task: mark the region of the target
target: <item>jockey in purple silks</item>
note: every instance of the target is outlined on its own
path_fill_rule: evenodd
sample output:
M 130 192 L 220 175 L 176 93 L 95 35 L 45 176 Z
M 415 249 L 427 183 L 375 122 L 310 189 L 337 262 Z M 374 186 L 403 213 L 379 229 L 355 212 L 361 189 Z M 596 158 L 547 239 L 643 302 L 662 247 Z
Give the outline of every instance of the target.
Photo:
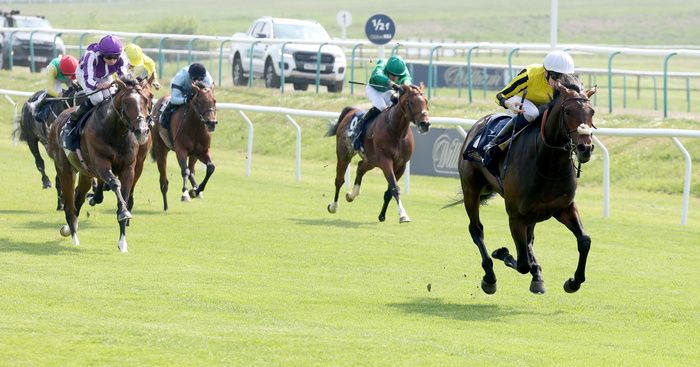
M 111 88 L 114 74 L 121 77 L 128 73 L 129 61 L 123 53 L 122 42 L 115 36 L 107 35 L 98 42 L 88 46 L 86 52 L 81 59 L 77 74 L 77 81 L 89 97 L 71 115 L 68 127 L 69 135 L 65 142 L 65 148 L 79 153 L 79 135 L 76 127 L 78 122 L 85 113 L 105 99 L 111 96 L 113 92 Z

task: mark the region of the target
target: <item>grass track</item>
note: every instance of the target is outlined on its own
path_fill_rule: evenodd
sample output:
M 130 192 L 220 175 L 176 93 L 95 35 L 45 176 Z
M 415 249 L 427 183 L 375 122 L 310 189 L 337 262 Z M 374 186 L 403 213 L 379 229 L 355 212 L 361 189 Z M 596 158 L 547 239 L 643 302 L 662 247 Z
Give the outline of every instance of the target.
M 458 189 L 458 180 L 414 176 L 404 203 L 414 222 L 399 226 L 394 203 L 384 224 L 376 221 L 384 184 L 379 172 L 368 174 L 361 196 L 351 204 L 343 202 L 335 216 L 324 210 L 332 194 L 333 162 L 303 160 L 301 183 L 294 183 L 293 158 L 254 156 L 252 177 L 244 177 L 245 163 L 239 152 L 220 149 L 214 152 L 218 166 L 202 202 L 178 203 L 176 190 L 171 192 L 171 213 L 162 213 L 155 163 L 148 163 L 136 190 L 135 216 L 128 230 L 129 254 L 117 253 L 118 230 L 115 219 L 115 200 L 111 194 L 100 208 L 85 207 L 80 224 L 81 247 L 74 247 L 57 233 L 64 215 L 54 210 L 54 191 L 42 190 L 26 146 L 14 147 L 6 139 L 0 141 L 1 169 L 13 173 L 0 194 L 0 285 L 0 359 L 3 365 L 373 365 L 631 365 L 686 365 L 700 356 L 692 341 L 700 337 L 696 259 L 700 257 L 699 199 L 693 197 L 688 227 L 679 225 L 680 197 L 618 189 L 613 193 L 613 218 L 602 219 L 601 188 L 590 184 L 579 191 L 579 206 L 593 242 L 586 282 L 578 294 L 566 295 L 560 286 L 573 273 L 577 256 L 574 238 L 559 223 L 547 222 L 536 227 L 537 253 L 549 292 L 542 297 L 528 293 L 529 278 L 497 264 L 499 292 L 486 297 L 478 287 L 482 274 L 478 253 L 466 234 L 466 215 L 461 207 L 439 210 Z M 489 248 L 511 243 L 501 199 L 496 199 L 482 209 Z M 179 185 L 176 171 L 170 171 L 171 188 Z

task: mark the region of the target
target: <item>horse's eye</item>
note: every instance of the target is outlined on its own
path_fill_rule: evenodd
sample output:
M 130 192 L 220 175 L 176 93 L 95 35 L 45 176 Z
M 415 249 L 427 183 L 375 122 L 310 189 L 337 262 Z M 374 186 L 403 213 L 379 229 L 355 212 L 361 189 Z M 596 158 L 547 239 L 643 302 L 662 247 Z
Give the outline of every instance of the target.
M 565 115 L 569 115 L 570 113 L 570 111 L 568 109 L 564 109 L 564 113 Z

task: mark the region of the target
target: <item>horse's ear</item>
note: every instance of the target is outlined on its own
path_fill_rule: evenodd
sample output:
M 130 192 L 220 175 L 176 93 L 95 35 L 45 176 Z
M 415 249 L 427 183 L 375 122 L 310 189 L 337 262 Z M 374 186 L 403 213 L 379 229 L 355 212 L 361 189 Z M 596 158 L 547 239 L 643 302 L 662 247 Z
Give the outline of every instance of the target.
M 421 93 L 424 89 L 424 83 L 422 81 L 419 83 L 419 87 L 421 91 Z
M 150 89 L 150 84 L 151 86 L 155 78 L 155 73 L 154 73 L 147 79 L 145 85 L 142 81 L 142 86 L 145 88 L 147 85 Z
M 566 87 L 559 82 L 557 81 L 555 88 L 559 90 L 561 94 L 566 94 L 564 95 L 570 96 L 574 94 L 574 91 Z
M 123 89 L 127 88 L 126 84 L 119 78 L 117 76 L 114 80 L 114 81 L 118 86 L 119 89 Z
M 215 83 L 213 82 L 212 81 L 211 90 L 213 91 L 215 87 Z
M 200 88 L 195 84 L 197 83 L 192 83 L 192 87 L 194 92 L 196 93 L 200 92 L 201 88 Z
M 594 87 L 587 89 L 584 92 L 585 95 L 589 98 L 594 94 L 596 93 L 597 89 L 597 85 L 594 86 Z

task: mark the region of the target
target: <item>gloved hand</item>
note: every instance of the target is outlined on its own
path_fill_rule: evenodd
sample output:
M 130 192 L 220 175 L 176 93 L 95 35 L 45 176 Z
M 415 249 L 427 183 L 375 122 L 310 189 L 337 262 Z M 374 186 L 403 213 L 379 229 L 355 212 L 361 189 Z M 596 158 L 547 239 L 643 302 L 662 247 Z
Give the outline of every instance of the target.
M 510 110 L 517 114 L 525 111 L 522 108 L 522 103 L 512 100 L 506 100 L 504 103 L 505 107 Z
M 399 93 L 397 92 L 393 92 L 390 98 L 392 104 L 397 104 L 399 101 Z
M 104 82 L 98 83 L 96 86 L 97 89 L 100 90 L 107 89 L 111 87 L 112 83 L 108 81 L 106 81 Z
M 390 88 L 397 92 L 399 92 L 401 89 L 400 85 L 397 84 L 392 81 L 389 81 L 389 84 Z

